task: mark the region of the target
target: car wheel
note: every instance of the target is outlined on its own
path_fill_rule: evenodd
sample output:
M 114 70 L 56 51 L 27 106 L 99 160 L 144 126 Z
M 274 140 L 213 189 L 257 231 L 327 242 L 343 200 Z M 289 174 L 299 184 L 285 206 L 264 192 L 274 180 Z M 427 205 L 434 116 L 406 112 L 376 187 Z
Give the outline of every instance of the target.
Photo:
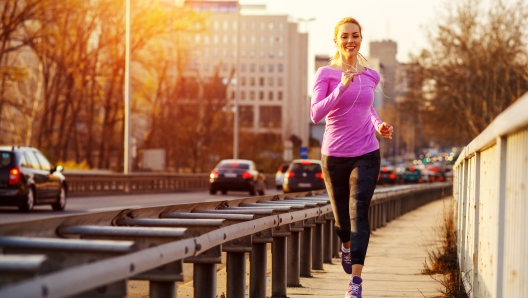
M 55 211 L 62 211 L 65 209 L 66 203 L 66 191 L 64 187 L 65 186 L 61 186 L 57 199 L 57 202 L 52 204 L 52 209 Z
M 227 190 L 223 190 L 221 191 L 222 195 L 226 195 L 227 194 Z
M 265 191 L 264 190 L 260 190 L 259 193 L 260 196 L 264 196 L 265 195 Z
M 256 195 L 256 191 L 254 186 L 249 192 L 250 197 L 251 196 L 255 196 Z
M 209 192 L 211 195 L 216 195 L 217 190 L 212 188 L 211 188 Z
M 28 187 L 28 191 L 26 197 L 26 202 L 19 206 L 19 210 L 24 212 L 28 212 L 32 210 L 34 206 L 35 198 L 35 194 L 33 188 L 34 187 Z

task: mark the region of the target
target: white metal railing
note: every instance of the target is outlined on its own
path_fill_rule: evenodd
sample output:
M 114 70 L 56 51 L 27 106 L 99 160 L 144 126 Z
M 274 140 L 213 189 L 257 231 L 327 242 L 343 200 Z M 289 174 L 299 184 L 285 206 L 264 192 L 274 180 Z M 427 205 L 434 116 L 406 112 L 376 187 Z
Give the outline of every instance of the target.
M 457 244 L 458 260 L 466 293 L 472 298 L 503 297 L 527 297 L 528 293 L 528 231 L 525 219 L 528 215 L 528 93 L 526 93 L 495 119 L 483 132 L 464 148 L 455 165 L 454 172 L 454 218 L 457 229 Z

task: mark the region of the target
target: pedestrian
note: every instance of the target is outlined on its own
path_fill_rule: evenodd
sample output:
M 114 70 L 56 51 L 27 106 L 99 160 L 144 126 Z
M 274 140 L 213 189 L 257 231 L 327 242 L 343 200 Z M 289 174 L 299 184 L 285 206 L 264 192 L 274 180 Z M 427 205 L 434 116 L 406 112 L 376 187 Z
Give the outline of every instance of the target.
M 368 217 L 369 206 L 376 186 L 380 168 L 380 158 L 379 143 L 376 137 L 376 130 L 383 138 L 392 139 L 393 127 L 380 120 L 373 106 L 375 90 L 380 80 L 380 75 L 374 70 L 360 64 L 359 57 L 364 58 L 359 52 L 362 40 L 362 33 L 360 23 L 353 18 L 347 17 L 338 22 L 334 30 L 334 41 L 337 47 L 337 52 L 328 65 L 318 69 L 313 89 L 310 112 L 312 121 L 317 123 L 326 117 L 326 126 L 321 148 L 323 173 L 327 191 L 332 205 L 337 233 L 342 242 L 342 265 L 345 272 L 351 275 L 349 286 L 344 298 L 361 298 L 362 286 L 361 276 L 370 236 L 370 229 Z

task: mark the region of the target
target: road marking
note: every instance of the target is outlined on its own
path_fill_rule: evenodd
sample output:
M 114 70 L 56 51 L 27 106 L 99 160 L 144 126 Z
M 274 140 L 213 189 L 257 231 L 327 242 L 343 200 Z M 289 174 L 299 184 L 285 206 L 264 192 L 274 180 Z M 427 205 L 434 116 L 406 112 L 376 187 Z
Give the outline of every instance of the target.
M 121 206 L 109 207 L 101 208 L 89 209 L 86 211 L 93 212 L 98 212 L 111 211 L 129 209 L 134 209 L 144 207 L 141 205 L 131 205 L 129 206 Z

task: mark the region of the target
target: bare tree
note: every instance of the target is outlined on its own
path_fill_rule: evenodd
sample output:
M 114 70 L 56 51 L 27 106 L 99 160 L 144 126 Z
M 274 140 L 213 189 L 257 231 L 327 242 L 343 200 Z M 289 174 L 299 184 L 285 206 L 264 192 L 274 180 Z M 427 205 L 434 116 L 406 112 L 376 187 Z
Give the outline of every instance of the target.
M 501 112 L 528 90 L 528 4 L 522 1 L 509 5 L 501 0 L 492 1 L 492 9 L 484 11 L 480 2 L 476 0 L 449 1 L 445 16 L 440 17 L 430 40 L 430 47 L 412 60 L 415 65 L 410 73 L 412 86 L 405 96 L 407 104 L 418 106 L 423 114 L 421 125 L 429 139 L 448 145 L 463 145 L 475 137 Z

